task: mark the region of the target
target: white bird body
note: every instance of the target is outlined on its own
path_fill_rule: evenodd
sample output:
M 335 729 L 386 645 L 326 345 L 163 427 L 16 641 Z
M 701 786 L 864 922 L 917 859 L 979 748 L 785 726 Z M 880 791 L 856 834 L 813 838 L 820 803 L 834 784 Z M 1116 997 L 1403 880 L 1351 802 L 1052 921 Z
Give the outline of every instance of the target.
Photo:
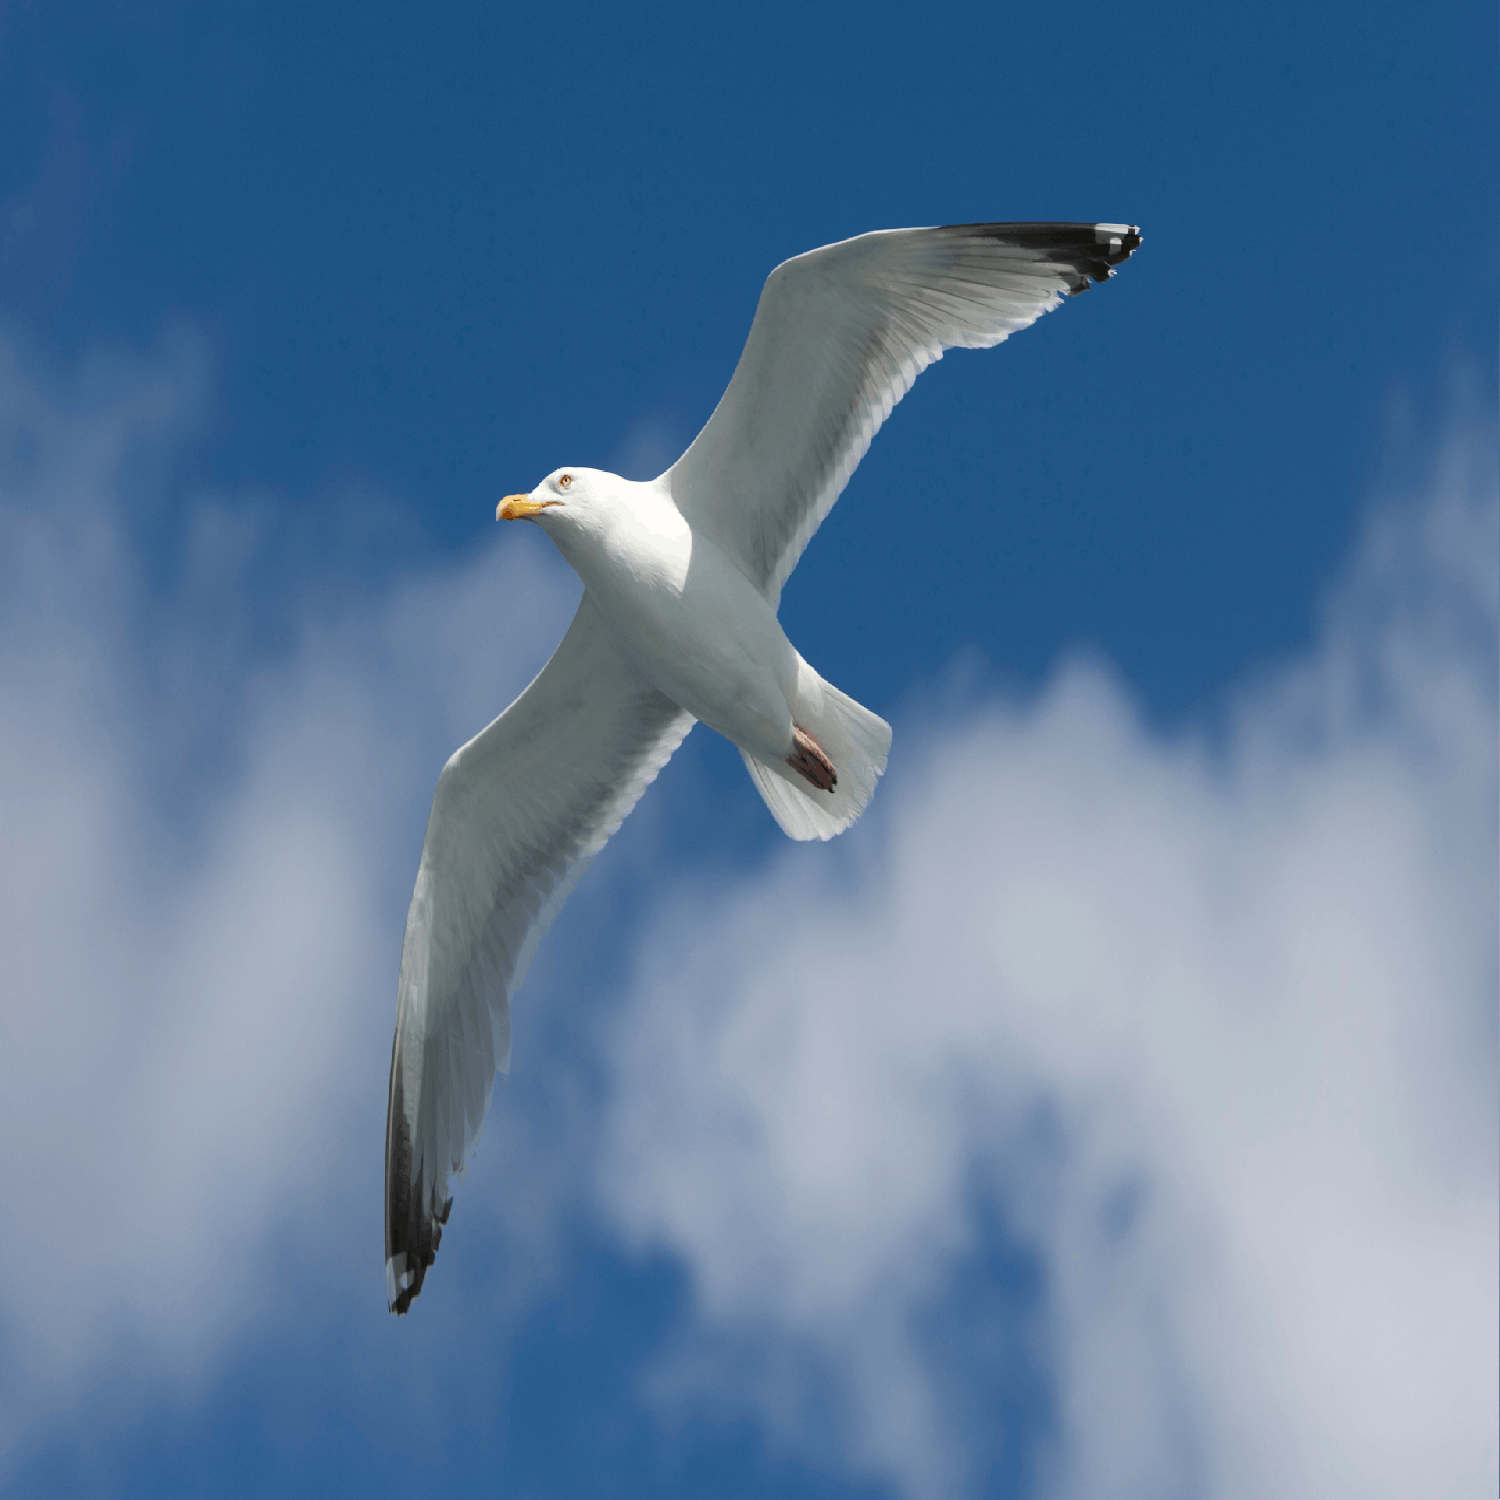
M 579 576 L 624 651 L 649 682 L 686 711 L 751 756 L 769 760 L 791 754 L 799 658 L 765 597 L 707 536 L 695 532 L 661 481 L 633 482 L 602 471 L 574 467 L 552 476 L 528 497 L 549 496 L 548 508 L 533 516 Z M 556 488 L 562 472 L 572 479 L 565 492 Z
M 783 585 L 884 420 L 921 371 L 950 347 L 992 347 L 1091 284 L 1104 281 L 1141 243 L 1137 229 L 1123 224 L 982 224 L 876 232 L 796 256 L 771 272 L 730 385 L 704 428 L 672 469 L 647 484 L 588 469 L 558 470 L 527 495 L 507 496 L 497 515 L 541 524 L 585 584 L 576 617 L 547 666 L 511 706 L 447 762 L 436 789 L 404 938 L 390 1079 L 386 1157 L 386 1263 L 389 1306 L 405 1313 L 434 1259 L 451 1203 L 447 1185 L 478 1136 L 496 1075 L 510 1058 L 510 1002 L 542 937 L 575 884 L 698 718 L 734 742 L 776 822 L 794 839 L 830 839 L 862 813 L 886 764 L 890 726 L 821 678 L 791 646 L 776 617 Z

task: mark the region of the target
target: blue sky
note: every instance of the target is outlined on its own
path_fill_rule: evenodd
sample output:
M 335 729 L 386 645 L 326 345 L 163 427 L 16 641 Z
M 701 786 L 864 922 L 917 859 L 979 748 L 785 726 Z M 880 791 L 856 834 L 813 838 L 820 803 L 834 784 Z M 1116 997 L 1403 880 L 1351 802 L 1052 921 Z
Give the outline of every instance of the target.
M 1024 8 L 491 8 L 0 5 L 0 918 L 13 976 L 0 1005 L 0 1163 L 21 1230 L 0 1304 L 0 1494 L 356 1494 L 956 1496 L 1375 1494 L 1495 1476 L 1495 1172 L 1496 23 L 1492 7 Z M 892 770 L 860 827 L 825 849 L 785 844 L 728 746 L 697 730 L 573 897 L 518 997 L 516 1049 L 427 1289 L 407 1320 L 384 1314 L 379 1165 L 400 931 L 436 771 L 547 659 L 578 588 L 539 532 L 493 525 L 495 499 L 568 462 L 655 474 L 689 442 L 726 385 L 766 273 L 787 255 L 870 228 L 990 218 L 1132 220 L 1146 244 L 1120 275 L 994 351 L 945 358 L 898 408 L 785 590 L 782 621 L 822 674 L 893 722 Z

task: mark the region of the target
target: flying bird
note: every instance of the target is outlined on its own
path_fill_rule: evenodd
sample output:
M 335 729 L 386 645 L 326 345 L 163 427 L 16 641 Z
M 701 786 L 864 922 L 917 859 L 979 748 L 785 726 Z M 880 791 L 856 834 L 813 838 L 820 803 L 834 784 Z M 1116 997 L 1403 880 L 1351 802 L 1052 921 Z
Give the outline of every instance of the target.
M 583 466 L 557 469 L 528 493 L 505 496 L 496 518 L 534 522 L 546 532 L 585 585 L 580 607 L 555 654 L 517 700 L 447 762 L 436 788 L 405 930 L 389 1088 L 384 1219 L 389 1308 L 406 1313 L 433 1262 L 451 1206 L 448 1184 L 477 1138 L 497 1073 L 510 1063 L 510 1002 L 542 937 L 585 870 L 698 719 L 734 742 L 777 824 L 793 839 L 830 839 L 862 813 L 886 764 L 890 726 L 820 677 L 789 641 L 776 617 L 784 583 L 892 408 L 944 349 L 992 347 L 1091 284 L 1104 281 L 1142 244 L 1138 227 L 1124 224 L 996 223 L 873 232 L 788 259 L 767 278 L 744 350 L 723 398 L 687 452 L 660 478 L 638 483 Z

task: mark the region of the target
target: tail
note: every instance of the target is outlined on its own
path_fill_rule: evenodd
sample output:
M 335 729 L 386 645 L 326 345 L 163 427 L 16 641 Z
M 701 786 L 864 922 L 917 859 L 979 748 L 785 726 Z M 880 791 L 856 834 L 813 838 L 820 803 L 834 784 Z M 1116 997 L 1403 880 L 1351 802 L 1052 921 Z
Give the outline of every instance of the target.
M 843 831 L 862 814 L 885 768 L 892 730 L 883 720 L 829 684 L 800 657 L 793 719 L 819 741 L 836 770 L 837 782 L 833 792 L 819 791 L 781 760 L 766 761 L 742 752 L 748 771 L 776 821 L 787 835 L 795 840 L 829 839 Z

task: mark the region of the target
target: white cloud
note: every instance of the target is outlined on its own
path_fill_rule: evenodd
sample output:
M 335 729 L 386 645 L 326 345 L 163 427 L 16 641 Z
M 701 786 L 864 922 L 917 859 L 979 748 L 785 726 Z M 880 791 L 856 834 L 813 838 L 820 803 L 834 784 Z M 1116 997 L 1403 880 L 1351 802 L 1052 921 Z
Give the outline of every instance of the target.
M 166 514 L 149 455 L 180 451 L 204 384 L 202 356 L 183 338 L 149 361 L 93 359 L 64 389 L 48 392 L 0 345 L 0 945 L 7 959 L 0 1019 L 0 1173 L 11 1203 L 0 1302 L 0 1452 L 26 1424 L 124 1367 L 137 1387 L 201 1371 L 245 1326 L 300 1316 L 282 1303 L 285 1258 L 334 1264 L 382 1318 L 378 1171 L 400 926 L 427 809 L 411 788 L 432 785 L 446 755 L 521 687 L 565 628 L 571 594 L 562 565 L 489 549 L 475 561 L 341 600 L 333 558 L 327 584 L 297 578 L 275 650 L 253 650 L 257 588 L 277 589 L 270 510 L 206 496 L 182 507 L 182 533 L 181 586 L 164 598 L 130 538 Z
M 679 1255 L 691 1271 L 694 1314 L 652 1382 L 664 1412 L 703 1400 L 751 1401 L 791 1442 L 826 1458 L 833 1429 L 846 1460 L 924 1496 L 973 1491 L 988 1439 L 952 1402 L 951 1378 L 922 1324 L 979 1250 L 976 1194 L 992 1191 L 1018 1244 L 1037 1258 L 1045 1291 L 1027 1334 L 991 1362 L 1028 1365 L 1051 1382 L 1056 1424 L 1033 1476 L 1042 1495 L 1393 1496 L 1493 1492 L 1497 1481 L 1496 594 L 1496 435 L 1485 426 L 1446 445 L 1426 495 L 1379 511 L 1309 658 L 1241 692 L 1220 731 L 1160 737 L 1142 728 L 1123 689 L 1095 665 L 1074 662 L 1032 706 L 997 705 L 920 736 L 898 721 L 894 767 L 867 823 L 839 845 L 787 849 L 752 877 L 680 892 L 640 940 L 641 965 L 612 1041 L 615 1075 L 599 1181 L 606 1202 L 634 1243 Z
M 832 847 L 788 849 L 753 877 L 698 881 L 643 923 L 641 974 L 615 1032 L 601 1182 L 627 1236 L 681 1254 L 692 1271 L 695 1316 L 653 1384 L 666 1410 L 715 1381 L 778 1425 L 925 1495 L 965 1488 L 987 1451 L 923 1320 L 975 1266 L 986 1194 L 1044 1272 L 1042 1309 L 994 1357 L 1053 1380 L 1058 1425 L 1037 1477 L 1050 1495 L 1421 1493 L 1495 1475 L 1495 443 L 1489 431 L 1453 443 L 1426 504 L 1384 512 L 1310 660 L 1243 693 L 1220 739 L 1152 737 L 1099 669 L 1075 664 L 1040 702 L 897 726 L 897 761 L 869 820 Z M 545 1127 L 493 1130 L 463 1196 L 464 1252 L 444 1246 L 448 1285 L 395 1335 L 380 1309 L 379 1156 L 397 948 L 430 785 L 444 757 L 534 672 L 563 630 L 577 584 L 544 549 L 497 553 L 343 596 L 340 559 L 278 538 L 288 510 L 205 494 L 179 506 L 180 557 L 132 540 L 167 523 L 161 457 L 182 451 L 206 385 L 202 352 L 181 338 L 147 361 L 93 359 L 64 388 L 44 390 L 0 340 L 0 1162 L 12 1205 L 0 1307 L 0 1443 L 125 1369 L 143 1391 L 178 1376 L 190 1392 L 248 1328 L 320 1318 L 304 1286 L 289 1305 L 288 1263 L 371 1313 L 344 1379 L 374 1395 L 397 1368 L 436 1410 L 489 1392 L 445 1383 L 444 1335 L 513 1310 L 591 1138 L 591 1107 L 564 1088 Z M 492 1285 L 462 1275 L 530 1236 Z

